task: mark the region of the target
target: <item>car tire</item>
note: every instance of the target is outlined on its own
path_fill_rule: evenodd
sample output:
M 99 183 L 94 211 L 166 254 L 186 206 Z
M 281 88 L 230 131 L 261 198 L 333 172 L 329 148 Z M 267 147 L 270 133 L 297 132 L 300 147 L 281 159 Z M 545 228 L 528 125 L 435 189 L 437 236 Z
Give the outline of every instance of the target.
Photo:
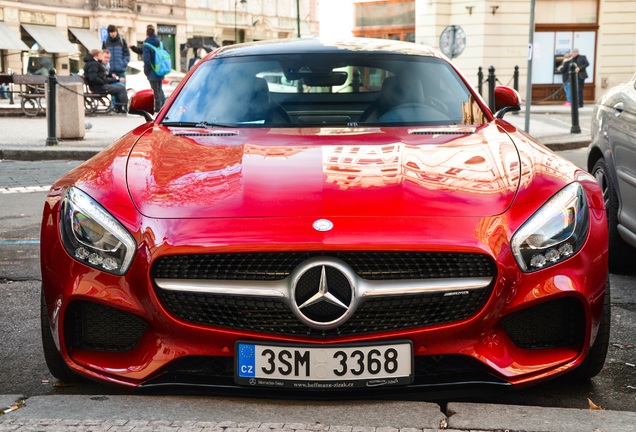
M 69 382 L 77 381 L 79 377 L 74 373 L 70 369 L 63 359 L 55 344 L 50 326 L 48 315 L 44 298 L 44 293 L 42 289 L 41 296 L 41 333 L 45 362 L 51 374 L 56 378 L 62 381 Z
M 611 178 L 605 161 L 601 158 L 595 164 L 592 170 L 592 174 L 596 179 L 602 190 L 607 214 L 609 237 L 609 272 L 618 273 L 631 269 L 636 258 L 636 251 L 628 244 L 621 237 L 618 230 L 618 217 L 619 201 L 616 189 Z
M 571 378 L 576 381 L 585 381 L 590 379 L 597 375 L 602 370 L 608 350 L 610 338 L 611 316 L 611 297 L 609 277 L 608 276 L 604 298 L 602 313 L 597 336 L 584 361 L 571 374 Z

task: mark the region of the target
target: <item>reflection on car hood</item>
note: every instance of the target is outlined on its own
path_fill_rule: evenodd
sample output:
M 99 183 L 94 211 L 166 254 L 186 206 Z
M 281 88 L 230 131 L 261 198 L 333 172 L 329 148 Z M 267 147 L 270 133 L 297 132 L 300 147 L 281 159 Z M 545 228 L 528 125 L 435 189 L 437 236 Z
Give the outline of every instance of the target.
M 302 129 L 193 129 L 156 127 L 143 135 L 132 150 L 127 170 L 127 181 L 133 201 L 142 214 L 155 218 L 184 218 L 381 216 L 488 216 L 502 213 L 508 208 L 517 190 L 520 177 L 520 165 L 517 152 L 509 137 L 494 125 L 478 128 L 442 128 Z

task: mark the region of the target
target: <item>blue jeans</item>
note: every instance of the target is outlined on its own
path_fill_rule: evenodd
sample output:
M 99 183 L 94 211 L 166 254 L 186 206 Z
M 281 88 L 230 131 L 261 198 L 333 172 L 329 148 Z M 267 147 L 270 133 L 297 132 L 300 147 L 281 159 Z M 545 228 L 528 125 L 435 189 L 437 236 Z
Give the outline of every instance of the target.
M 128 108 L 122 105 L 125 105 L 120 101 L 119 101 L 115 95 L 112 95 L 111 98 L 112 102 L 114 107 L 119 108 Z M 125 84 L 120 82 L 116 82 L 111 85 L 117 85 L 125 87 Z
M 563 84 L 564 91 L 566 96 L 566 100 L 569 104 L 570 103 L 572 102 L 571 93 L 571 86 L 569 81 Z

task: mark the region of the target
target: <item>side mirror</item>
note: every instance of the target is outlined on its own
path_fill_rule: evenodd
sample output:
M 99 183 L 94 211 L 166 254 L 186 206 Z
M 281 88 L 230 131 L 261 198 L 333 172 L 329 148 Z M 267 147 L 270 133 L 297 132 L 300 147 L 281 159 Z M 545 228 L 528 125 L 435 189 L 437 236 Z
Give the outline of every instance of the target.
M 496 112 L 494 117 L 501 119 L 508 112 L 520 111 L 521 99 L 519 93 L 512 88 L 505 86 L 496 86 L 494 90 L 495 108 Z
M 133 95 L 129 102 L 128 109 L 129 114 L 141 115 L 148 121 L 153 121 L 152 113 L 154 115 L 154 95 L 153 90 L 149 89 L 141 90 Z

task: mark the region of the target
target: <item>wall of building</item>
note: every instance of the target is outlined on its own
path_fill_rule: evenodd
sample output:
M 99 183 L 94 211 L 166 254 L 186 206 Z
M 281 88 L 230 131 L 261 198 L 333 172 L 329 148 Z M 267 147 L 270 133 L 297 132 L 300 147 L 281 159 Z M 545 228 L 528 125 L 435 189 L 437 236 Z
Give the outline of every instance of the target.
M 599 24 L 600 29 L 597 41 L 597 68 L 596 72 L 597 92 L 597 98 L 609 88 L 617 84 L 628 81 L 636 71 L 636 1 L 631 0 L 602 0 L 600 5 Z
M 460 25 L 466 33 L 466 47 L 463 53 L 451 61 L 462 71 L 470 83 L 476 88 L 478 84 L 478 68 L 482 67 L 483 75 L 487 76 L 490 65 L 494 67 L 499 83 L 512 86 L 512 82 L 515 66 L 519 66 L 519 91 L 525 98 L 530 12 L 530 0 L 512 0 L 495 3 L 488 1 L 440 1 L 434 2 L 418 1 L 416 24 L 416 37 L 418 42 L 438 48 L 440 35 L 447 25 Z

